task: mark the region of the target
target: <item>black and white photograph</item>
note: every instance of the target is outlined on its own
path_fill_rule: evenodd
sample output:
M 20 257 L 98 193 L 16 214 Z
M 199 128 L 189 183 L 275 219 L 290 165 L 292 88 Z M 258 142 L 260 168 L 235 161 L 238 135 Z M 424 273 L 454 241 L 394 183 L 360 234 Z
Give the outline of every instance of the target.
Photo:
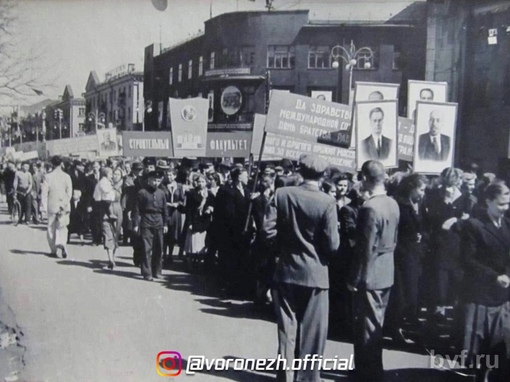
M 363 163 L 369 160 L 376 160 L 381 162 L 385 168 L 392 168 L 397 167 L 397 118 L 398 114 L 397 107 L 397 100 L 391 101 L 363 101 L 357 102 L 355 107 L 356 125 L 356 156 L 357 166 L 360 170 Z
M 0 0 L 0 382 L 153 382 L 165 380 L 211 382 L 510 382 L 510 107 L 510 0 Z
M 407 117 L 416 121 L 416 105 L 417 101 L 432 102 L 447 102 L 448 86 L 449 85 L 445 82 L 421 81 L 415 80 L 408 80 L 408 92 Z
M 444 169 L 452 166 L 454 155 L 454 148 L 457 120 L 457 113 L 458 105 L 455 103 L 442 103 L 418 101 L 416 117 L 417 118 L 413 161 L 414 165 L 414 171 L 422 173 L 434 173 L 439 174 Z

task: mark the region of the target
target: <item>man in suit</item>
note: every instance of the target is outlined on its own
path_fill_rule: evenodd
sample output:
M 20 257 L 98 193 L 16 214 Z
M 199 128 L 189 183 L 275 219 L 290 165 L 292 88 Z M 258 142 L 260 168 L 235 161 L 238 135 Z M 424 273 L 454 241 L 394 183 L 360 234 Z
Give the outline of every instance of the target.
M 448 159 L 450 152 L 450 137 L 441 133 L 441 129 L 444 121 L 444 115 L 440 110 L 436 109 L 430 113 L 429 122 L 429 132 L 419 136 L 418 149 L 418 155 L 420 160 L 446 161 Z
M 87 189 L 83 196 L 87 204 L 87 212 L 89 215 L 89 222 L 93 245 L 100 245 L 102 240 L 102 234 L 101 230 L 102 222 L 100 203 L 96 202 L 93 197 L 94 191 L 97 184 L 101 178 L 100 172 L 101 168 L 101 165 L 99 161 L 94 161 L 92 164 L 92 173 L 87 176 Z
M 62 170 L 62 158 L 59 156 L 54 156 L 50 162 L 54 168 L 52 172 L 46 175 L 45 180 L 42 185 L 42 207 L 48 218 L 47 235 L 48 242 L 53 256 L 57 257 L 57 250 L 61 248 L 62 258 L 67 258 L 66 244 L 68 236 L 69 215 L 71 208 L 70 203 L 72 195 L 72 184 L 71 177 Z
M 356 236 L 352 266 L 348 280 L 348 287 L 353 293 L 354 352 L 356 380 L 365 382 L 372 381 L 383 381 L 382 345 L 384 317 L 394 279 L 394 251 L 397 241 L 397 234 L 399 219 L 399 208 L 395 200 L 387 196 L 384 185 L 385 173 L 383 164 L 378 161 L 366 161 L 362 167 L 362 187 L 368 191 L 369 198 L 359 210 L 355 236 Z
M 250 192 L 247 186 L 249 178 L 247 170 L 242 167 L 237 167 L 232 170 L 230 177 L 232 182 L 227 183 L 219 189 L 215 200 L 214 217 L 214 225 L 216 225 L 214 232 L 215 237 L 214 239 L 217 244 L 220 268 L 222 275 L 222 279 L 226 284 L 227 289 L 231 292 L 239 294 L 246 288 L 249 246 L 251 237 L 249 232 L 244 232 L 245 223 L 249 212 L 250 196 Z
M 319 181 L 329 164 L 321 158 L 313 155 L 303 154 L 300 159 L 300 172 L 305 182 L 298 186 L 290 186 L 277 189 L 264 219 L 263 228 L 266 239 L 275 240 L 277 253 L 280 255 L 274 276 L 274 284 L 272 292 L 277 316 L 278 328 L 279 355 L 287 360 L 287 365 L 291 365 L 295 356 L 303 359 L 308 355 L 317 355 L 322 357 L 325 347 L 327 336 L 329 307 L 328 294 L 329 287 L 328 268 L 329 257 L 337 251 L 340 243 L 338 231 L 338 223 L 335 200 L 319 190 Z M 320 381 L 320 371 L 316 364 L 311 363 L 296 372 L 296 380 L 315 382 Z M 294 370 L 278 370 L 277 381 L 294 382 Z
M 104 140 L 101 144 L 101 151 L 112 151 L 116 150 L 117 147 L 116 142 L 112 141 L 109 132 L 104 132 L 103 136 Z
M 384 116 L 384 112 L 379 106 L 370 111 L 369 117 L 372 130 L 372 134 L 366 138 L 361 143 L 361 151 L 365 160 L 373 159 L 384 160 L 388 159 L 392 146 L 392 140 L 382 135 Z

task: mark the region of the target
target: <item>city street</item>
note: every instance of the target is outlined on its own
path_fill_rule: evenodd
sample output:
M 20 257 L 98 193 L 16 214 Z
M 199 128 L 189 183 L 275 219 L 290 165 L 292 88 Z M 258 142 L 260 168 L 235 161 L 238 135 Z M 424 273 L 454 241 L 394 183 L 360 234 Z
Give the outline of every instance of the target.
M 67 382 L 78 381 L 160 381 L 165 379 L 157 374 L 155 367 L 155 356 L 162 351 L 177 351 L 182 355 L 184 368 L 190 355 L 202 355 L 208 358 L 274 358 L 276 354 L 276 327 L 271 312 L 258 312 L 250 302 L 226 300 L 219 298 L 210 277 L 180 271 L 181 263 L 175 261 L 175 270 L 164 272 L 166 281 L 145 282 L 131 262 L 131 249 L 125 246 L 120 249 L 118 266 L 113 272 L 102 270 L 107 256 L 101 247 L 74 244 L 69 247 L 70 260 L 49 258 L 44 226 L 11 226 L 2 204 L 0 219 L 0 233 L 2 240 L 0 255 L 0 285 L 5 301 L 10 307 L 23 334 L 22 342 L 26 349 L 25 360 L 26 366 L 19 377 L 21 381 Z M 430 369 L 428 356 L 394 351 L 385 351 L 385 365 L 387 369 L 404 369 L 388 371 L 394 381 L 444 380 L 450 373 Z M 183 371 L 177 380 L 214 381 L 274 381 L 274 372 L 260 373 L 245 371 L 206 371 L 187 377 Z M 325 357 L 348 358 L 352 352 L 352 345 L 328 340 Z M 322 375 L 325 381 L 349 380 L 345 373 L 337 371 Z M 455 378 L 448 380 L 467 380 Z

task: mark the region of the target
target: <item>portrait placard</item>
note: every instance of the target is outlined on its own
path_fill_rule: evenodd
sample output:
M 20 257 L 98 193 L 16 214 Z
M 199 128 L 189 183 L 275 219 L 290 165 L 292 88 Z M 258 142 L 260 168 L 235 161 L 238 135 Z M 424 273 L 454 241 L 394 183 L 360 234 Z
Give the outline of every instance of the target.
M 416 120 L 417 118 L 413 161 L 414 165 L 414 171 L 429 174 L 439 174 L 444 168 L 453 166 L 457 110 L 457 103 L 448 103 L 428 102 L 418 101 L 416 109 Z
M 117 131 L 114 127 L 113 129 L 101 129 L 97 131 L 97 135 L 99 152 L 99 157 L 104 157 L 119 156 L 119 150 L 117 142 Z
M 354 95 L 355 102 L 364 101 L 371 101 L 394 100 L 398 100 L 399 90 L 400 84 L 387 83 L 367 82 L 356 81 L 355 86 L 355 97 Z
M 407 116 L 414 121 L 416 116 L 415 113 L 417 101 L 432 102 L 440 102 L 442 103 L 447 102 L 447 82 L 420 81 L 414 80 L 408 80 L 408 95 Z
M 398 115 L 397 106 L 398 100 L 390 100 L 386 101 L 360 101 L 355 104 L 356 132 L 356 156 L 357 168 L 360 169 L 363 163 L 368 160 L 378 160 L 387 168 L 394 168 L 398 166 L 397 155 L 397 119 Z

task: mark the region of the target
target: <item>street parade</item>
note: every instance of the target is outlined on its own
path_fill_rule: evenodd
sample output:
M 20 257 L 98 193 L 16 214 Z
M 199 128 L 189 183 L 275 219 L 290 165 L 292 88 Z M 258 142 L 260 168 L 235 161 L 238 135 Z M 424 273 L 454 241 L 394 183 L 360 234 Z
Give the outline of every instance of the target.
M 396 7 L 382 22 L 370 12 L 371 21 L 316 18 L 323 5 L 349 11 L 358 4 L 349 1 L 296 8 L 287 1 L 240 1 L 197 4 L 175 1 L 177 9 L 206 12 L 200 33 L 164 48 L 155 44 L 142 43 L 143 64 L 122 64 L 100 76 L 90 68 L 84 89 L 73 93 L 70 78 L 58 100 L 49 98 L 55 92 L 30 80 L 20 84 L 11 66 L 0 63 L 0 329 L 0 381 L 150 381 L 168 377 L 206 381 L 268 381 L 291 382 L 510 381 L 510 171 L 506 72 L 510 50 L 509 27 L 499 25 L 510 13 L 508 1 L 413 1 L 361 2 L 367 7 Z M 43 4 L 0 0 L 0 57 L 10 57 L 1 43 L 16 32 L 14 14 L 44 10 Z M 150 1 L 129 6 L 162 18 L 172 1 Z M 79 6 L 48 0 L 47 6 L 67 13 Z M 483 60 L 489 49 L 504 57 L 506 64 Z M 439 34 L 457 33 L 457 39 L 447 39 Z

